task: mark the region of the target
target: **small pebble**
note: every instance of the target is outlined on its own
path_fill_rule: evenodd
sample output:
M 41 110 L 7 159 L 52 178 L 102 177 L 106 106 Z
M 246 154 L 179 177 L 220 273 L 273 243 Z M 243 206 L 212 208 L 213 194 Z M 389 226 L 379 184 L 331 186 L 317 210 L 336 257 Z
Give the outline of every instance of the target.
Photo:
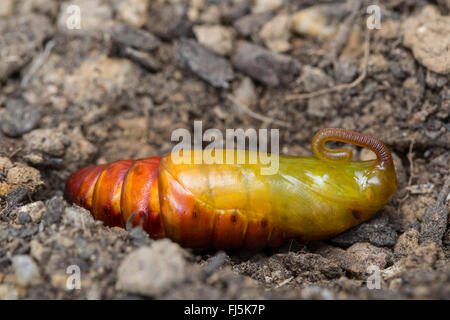
M 13 13 L 14 9 L 14 4 L 15 0 L 3 0 L 3 3 L 1 7 L 0 5 L 0 17 L 5 17 L 9 16 Z
M 146 246 L 138 249 L 129 254 L 120 264 L 118 271 L 117 289 L 131 293 L 149 296 L 159 296 L 171 288 L 183 282 L 187 276 L 185 268 L 186 263 L 183 255 L 183 251 L 180 246 L 167 239 L 163 239 L 154 242 L 150 247 Z
M 303 86 L 306 92 L 313 92 L 325 88 L 332 87 L 334 83 L 332 78 L 325 73 L 322 69 L 306 65 L 302 69 L 302 73 L 297 82 Z
M 0 284 L 0 300 L 18 300 L 19 298 L 19 293 L 15 287 L 11 285 L 7 284 Z
M 26 185 L 31 187 L 35 187 L 41 184 L 41 178 L 39 170 L 31 167 L 25 166 L 18 166 L 10 169 L 7 174 L 7 183 L 13 185 Z
M 346 250 L 327 245 L 321 245 L 317 252 L 326 258 L 336 262 L 339 266 L 363 280 L 367 275 L 368 268 L 371 266 L 375 266 L 381 269 L 385 268 L 390 258 L 391 254 L 388 249 L 377 247 L 365 242 L 357 242 Z
M 36 151 L 40 151 L 49 155 L 57 157 L 60 157 L 64 155 L 66 139 L 60 132 L 49 128 L 43 129 L 37 129 L 29 133 L 24 136 L 24 140 L 27 150 Z
M 35 223 L 39 223 L 46 209 L 44 203 L 41 201 L 37 201 L 20 207 L 16 209 L 17 215 L 21 224 L 23 224 L 31 222 Z
M 153 50 L 157 48 L 161 45 L 161 41 L 156 36 L 149 32 L 126 24 L 119 24 L 110 31 L 111 38 L 115 44 L 121 47 L 132 47 L 136 49 L 145 51 L 149 51 Z
M 193 28 L 194 33 L 199 43 L 203 45 L 219 55 L 228 55 L 232 52 L 233 46 L 233 30 L 230 28 L 224 27 L 220 25 L 200 25 Z
M 259 31 L 262 26 L 270 20 L 272 16 L 272 12 L 264 12 L 262 13 L 257 13 L 244 16 L 240 18 L 233 23 L 234 28 L 238 31 L 241 36 L 247 37 L 255 34 Z
M 428 5 L 421 10 L 419 14 L 410 17 L 403 22 L 402 27 L 404 36 L 403 39 L 403 44 L 411 49 L 415 58 L 424 66 L 434 72 L 443 75 L 450 75 L 450 37 L 448 36 L 450 32 L 450 17 L 441 15 L 435 6 Z
M 300 63 L 289 56 L 272 52 L 261 47 L 245 41 L 240 41 L 237 46 L 237 50 L 232 58 L 233 63 L 236 69 L 248 75 L 254 79 L 261 82 L 267 86 L 273 87 L 290 84 L 300 72 Z
M 252 12 L 257 13 L 262 12 L 275 10 L 276 9 L 283 5 L 284 1 L 285 0 L 255 0 L 253 4 L 252 11 Z
M 308 35 L 315 38 L 321 39 L 325 38 L 329 36 L 334 32 L 336 27 L 332 25 L 328 24 L 327 17 L 325 13 L 327 9 L 327 6 L 317 5 L 319 6 L 313 6 L 302 10 L 293 15 L 293 19 L 292 26 L 293 30 L 299 34 L 304 35 Z
M 337 79 L 340 83 L 349 83 L 353 81 L 356 77 L 359 69 L 359 66 L 357 62 L 352 58 L 343 56 L 338 59 L 337 69 L 335 70 Z
M 272 51 L 279 53 L 285 52 L 291 49 L 290 39 L 291 33 L 290 31 L 291 27 L 291 17 L 287 15 L 278 15 L 263 26 L 259 34 L 264 41 L 266 46 Z
M 65 208 L 63 216 L 63 223 L 66 225 L 72 225 L 75 229 L 79 230 L 83 230 L 87 227 L 95 223 L 93 218 L 90 212 L 87 210 L 83 208 L 74 206 L 75 207 L 71 207 Z
M 367 222 L 361 224 L 331 239 L 331 243 L 341 246 L 349 246 L 359 242 L 369 242 L 374 245 L 379 246 L 394 246 L 397 239 L 397 234 L 390 223 L 387 214 L 385 214 L 376 217 Z
M 13 163 L 11 162 L 9 158 L 4 157 L 0 157 L 0 171 L 5 171 L 13 167 Z
M 12 262 L 16 278 L 16 281 L 18 285 L 25 287 L 29 286 L 33 286 L 41 283 L 42 279 L 38 268 L 36 264 L 30 256 L 26 255 L 17 255 L 12 258 Z
M 28 223 L 32 221 L 30 215 L 28 213 L 24 212 L 19 212 L 18 217 L 19 223 L 23 225 Z
M 176 37 L 180 37 L 187 36 L 191 31 L 191 24 L 184 19 L 187 11 L 187 4 L 182 2 L 174 3 L 162 2 L 158 4 L 152 5 L 147 22 L 146 27 L 149 31 L 166 40 L 170 40 Z
M 248 107 L 252 107 L 253 106 L 257 103 L 258 97 L 256 91 L 255 86 L 253 82 L 250 78 L 246 77 L 240 81 L 238 87 L 234 90 L 233 94 L 235 99 L 243 105 Z
M 0 81 L 4 80 L 11 75 L 19 70 L 24 66 L 35 56 L 41 51 L 39 49 L 45 40 L 53 35 L 55 31 L 51 21 L 46 17 L 42 15 L 31 14 L 23 16 L 19 19 L 15 17 L 0 19 L 0 40 L 1 44 L 0 49 Z M 3 7 L 4 0 L 1 1 Z
M 417 249 L 419 245 L 419 237 L 420 235 L 418 231 L 414 229 L 412 229 L 403 233 L 403 234 L 399 236 L 394 248 L 394 253 L 401 256 L 406 256 L 413 253 L 415 249 Z
M 322 118 L 331 117 L 335 114 L 335 110 L 334 105 L 330 96 L 331 95 L 319 95 L 321 96 L 313 97 L 308 100 L 306 113 L 310 116 L 313 117 Z
M 9 99 L 6 104 L 6 109 L 0 110 L 0 117 L 2 120 L 0 123 L 0 129 L 7 135 L 13 137 L 18 137 L 25 133 L 29 132 L 39 126 L 41 118 L 40 112 L 38 108 L 29 104 L 25 100 L 21 99 Z
M 49 249 L 45 249 L 43 245 L 38 241 L 34 239 L 30 241 L 30 255 L 39 262 L 41 262 L 43 258 L 44 252 Z
M 64 212 L 65 208 L 65 206 L 63 198 L 59 196 L 55 196 L 46 202 L 46 206 L 45 221 L 47 225 L 50 225 L 59 222 Z
M 149 0 L 122 0 L 117 7 L 117 15 L 119 19 L 131 25 L 139 28 L 144 26 L 148 19 Z
M 178 47 L 177 56 L 178 60 L 201 78 L 213 86 L 221 88 L 229 88 L 229 82 L 234 78 L 234 74 L 230 64 L 227 60 L 217 55 L 194 40 L 188 39 L 181 39 L 179 49 Z

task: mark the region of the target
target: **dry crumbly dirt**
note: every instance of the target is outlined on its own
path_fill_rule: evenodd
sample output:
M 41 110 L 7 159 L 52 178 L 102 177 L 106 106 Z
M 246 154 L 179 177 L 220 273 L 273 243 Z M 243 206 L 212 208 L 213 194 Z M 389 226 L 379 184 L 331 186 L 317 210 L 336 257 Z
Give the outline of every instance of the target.
M 450 299 L 449 157 L 450 143 L 450 96 L 449 1 L 385 1 L 378 3 L 381 10 L 381 29 L 366 30 L 366 1 L 283 1 L 79 0 L 69 1 L 33 0 L 2 0 L 0 6 L 0 299 L 284 299 Z M 140 229 L 109 228 L 92 219 L 89 212 L 63 201 L 64 182 L 68 175 L 86 165 L 165 154 L 172 149 L 171 134 L 177 127 L 192 130 L 194 120 L 203 120 L 203 128 L 280 128 L 280 152 L 296 156 L 311 155 L 309 144 L 314 132 L 325 127 L 342 127 L 381 138 L 394 153 L 399 187 L 393 199 L 374 219 L 327 241 L 303 244 L 292 241 L 279 248 L 256 251 L 220 252 L 182 248 L 167 239 L 153 241 Z M 69 3 L 81 7 L 81 30 L 67 29 Z M 69 265 L 81 269 L 80 289 L 67 290 Z M 368 266 L 377 266 L 381 272 L 381 288 L 369 290 Z M 297 95 L 345 85 L 341 90 L 331 90 L 307 97 Z M 369 159 L 373 154 L 356 148 L 356 159 Z

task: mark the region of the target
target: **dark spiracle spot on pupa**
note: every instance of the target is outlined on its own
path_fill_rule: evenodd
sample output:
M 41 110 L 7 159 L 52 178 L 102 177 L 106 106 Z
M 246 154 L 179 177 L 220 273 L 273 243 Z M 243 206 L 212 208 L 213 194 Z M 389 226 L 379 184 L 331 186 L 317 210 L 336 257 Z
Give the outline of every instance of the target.
M 267 226 L 267 220 L 265 219 L 264 218 L 261 222 L 261 227 L 264 228 Z
M 113 210 L 113 209 L 110 204 L 106 204 L 103 208 L 103 211 L 106 217 L 108 217 L 108 218 L 112 216 Z
M 360 212 L 358 210 L 352 209 L 351 212 L 355 219 L 360 219 Z
M 193 214 L 193 218 L 197 218 L 198 216 L 197 210 L 196 212 L 194 209 Z
M 237 218 L 238 218 L 236 213 L 234 213 L 230 216 L 232 217 L 230 218 L 232 223 L 235 224 L 236 224 L 237 220 Z

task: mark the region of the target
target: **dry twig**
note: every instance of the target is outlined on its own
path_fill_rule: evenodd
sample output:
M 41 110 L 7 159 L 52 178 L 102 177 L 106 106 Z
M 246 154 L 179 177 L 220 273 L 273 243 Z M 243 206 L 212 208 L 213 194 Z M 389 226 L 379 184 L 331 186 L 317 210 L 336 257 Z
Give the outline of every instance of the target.
M 370 33 L 368 30 L 366 34 L 366 39 L 364 43 L 364 55 L 362 63 L 362 72 L 358 78 L 354 81 L 350 83 L 341 84 L 330 88 L 326 88 L 318 90 L 313 92 L 288 95 L 285 99 L 288 101 L 307 99 L 326 94 L 338 91 L 337 92 L 355 87 L 363 81 L 367 75 L 367 69 L 370 50 Z
M 417 137 L 417 133 L 416 131 L 413 137 L 412 136 L 411 142 L 409 146 L 409 150 L 407 156 L 407 157 L 409 164 L 410 173 L 407 186 L 406 187 L 407 192 L 405 196 L 401 199 L 399 201 L 399 206 L 398 206 L 400 209 L 400 205 L 406 200 L 407 200 L 410 194 L 410 189 L 414 175 L 413 170 L 414 172 L 414 158 L 413 160 L 414 155 L 412 151 Z
M 55 46 L 56 45 L 56 41 L 54 40 L 50 40 L 46 45 L 44 49 L 44 51 L 37 59 L 33 61 L 27 73 L 24 75 L 20 84 L 22 88 L 26 86 L 31 79 L 33 78 L 34 74 L 38 71 L 48 58 L 49 57 L 52 50 Z
M 287 122 L 280 120 L 274 119 L 260 114 L 253 111 L 247 106 L 240 102 L 232 96 L 230 95 L 225 96 L 236 106 L 243 112 L 249 116 L 260 121 L 271 123 L 284 127 L 289 128 L 291 128 L 291 124 Z

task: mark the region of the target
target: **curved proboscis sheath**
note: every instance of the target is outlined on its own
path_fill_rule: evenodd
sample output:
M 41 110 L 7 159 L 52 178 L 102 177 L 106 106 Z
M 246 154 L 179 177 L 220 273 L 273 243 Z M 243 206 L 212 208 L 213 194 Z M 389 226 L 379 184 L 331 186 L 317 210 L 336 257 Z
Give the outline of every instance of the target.
M 87 167 L 71 175 L 67 181 L 65 193 L 68 200 L 91 211 L 95 218 L 104 221 L 106 225 L 124 227 L 129 219 L 133 225 L 140 225 L 154 238 L 168 237 L 186 247 L 210 247 L 223 249 L 254 248 L 280 245 L 287 239 L 296 238 L 302 241 L 326 239 L 336 235 L 370 218 L 391 199 L 397 188 L 396 174 L 390 151 L 380 139 L 342 129 L 321 129 L 312 140 L 312 149 L 316 157 L 278 156 L 278 171 L 271 175 L 263 175 L 261 169 L 268 166 L 262 163 L 256 152 L 235 150 L 235 161 L 240 154 L 247 160 L 254 156 L 258 161 L 238 164 L 196 163 L 195 158 L 198 154 L 205 155 L 205 151 L 183 151 L 190 163 L 175 161 L 175 153 L 170 153 L 162 157 L 154 157 L 138 160 L 123 160 L 101 165 Z M 371 149 L 376 155 L 377 159 L 366 161 L 351 161 L 352 151 L 347 149 L 330 149 L 324 144 L 331 140 L 344 142 Z M 226 150 L 215 150 L 214 155 L 225 158 Z

